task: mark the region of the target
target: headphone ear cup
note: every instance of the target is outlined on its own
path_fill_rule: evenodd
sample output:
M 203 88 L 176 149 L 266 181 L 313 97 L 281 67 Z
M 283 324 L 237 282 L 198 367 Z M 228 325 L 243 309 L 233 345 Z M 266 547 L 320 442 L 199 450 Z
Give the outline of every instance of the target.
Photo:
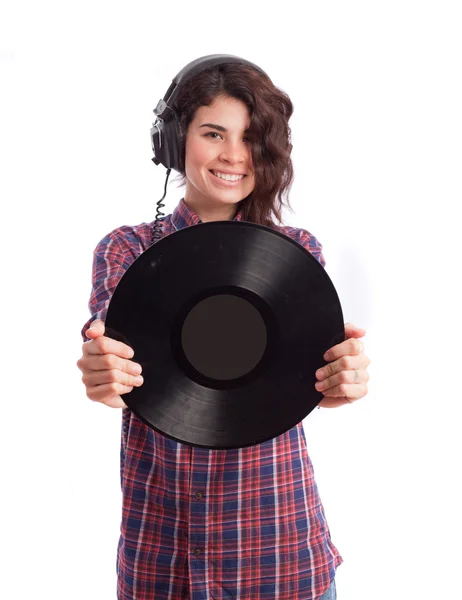
M 167 150 L 170 167 L 180 173 L 181 163 L 181 131 L 179 119 L 175 112 L 174 116 L 165 123 L 166 129 Z
M 155 158 L 151 159 L 157 164 L 160 163 L 167 168 L 173 169 L 179 172 L 181 163 L 181 129 L 176 113 L 173 117 L 165 121 L 163 119 L 157 118 L 151 129 L 151 138 L 152 148 Z

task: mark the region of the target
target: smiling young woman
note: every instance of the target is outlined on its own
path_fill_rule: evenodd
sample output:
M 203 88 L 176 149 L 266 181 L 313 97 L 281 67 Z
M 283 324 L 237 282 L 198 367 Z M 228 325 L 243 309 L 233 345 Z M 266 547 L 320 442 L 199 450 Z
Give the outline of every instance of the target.
M 155 222 L 117 228 L 100 241 L 94 252 L 93 286 L 89 304 L 91 316 L 81 332 L 85 341 L 78 363 L 89 399 L 123 409 L 120 462 L 123 509 L 117 557 L 118 600 L 151 599 L 238 600 L 332 600 L 336 597 L 334 576 L 342 560 L 331 538 L 307 449 L 302 422 L 270 441 L 235 450 L 212 450 L 184 445 L 151 429 L 126 407 L 122 395 L 143 384 L 142 367 L 133 361 L 133 349 L 104 335 L 104 323 L 110 299 L 120 279 L 137 257 L 151 245 Z M 207 221 L 225 220 L 248 221 L 276 229 L 300 244 L 324 266 L 321 243 L 308 230 L 282 225 L 281 208 L 289 205 L 288 195 L 293 177 L 289 120 L 293 109 L 291 101 L 260 69 L 236 62 L 216 65 L 198 72 L 180 90 L 172 108 L 177 112 L 181 155 L 174 163 L 186 192 L 173 212 L 162 219 L 162 236 Z M 322 405 L 335 407 L 359 399 L 367 393 L 367 367 L 369 362 L 358 339 L 366 332 L 348 323 L 345 328 L 347 339 L 329 350 L 326 367 L 318 370 L 316 387 L 323 392 Z

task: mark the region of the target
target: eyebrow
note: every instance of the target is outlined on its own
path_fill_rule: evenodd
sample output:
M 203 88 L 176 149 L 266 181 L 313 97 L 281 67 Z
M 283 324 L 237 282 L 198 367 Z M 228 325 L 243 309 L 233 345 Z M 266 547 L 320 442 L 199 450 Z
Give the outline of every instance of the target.
M 200 127 L 207 127 L 215 129 L 218 131 L 223 132 L 227 132 L 227 129 L 221 125 L 209 123 L 205 123 L 205 124 L 200 125 Z M 246 129 L 245 128 L 244 133 L 246 133 L 250 130 Z

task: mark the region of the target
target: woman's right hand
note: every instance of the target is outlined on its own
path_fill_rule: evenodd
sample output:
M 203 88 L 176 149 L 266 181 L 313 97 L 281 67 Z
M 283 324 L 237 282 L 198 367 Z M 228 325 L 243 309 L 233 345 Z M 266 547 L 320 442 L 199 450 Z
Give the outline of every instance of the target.
M 82 380 L 86 388 L 86 393 L 88 398 L 114 408 L 126 408 L 126 404 L 122 401 L 121 395 L 130 392 L 134 386 L 139 387 L 144 382 L 140 374 L 142 369 L 140 365 L 130 360 L 134 355 L 133 349 L 123 343 L 104 336 L 105 330 L 104 322 L 100 320 L 95 320 L 85 334 L 90 340 L 82 345 L 82 356 L 77 362 L 77 366 L 83 373 Z

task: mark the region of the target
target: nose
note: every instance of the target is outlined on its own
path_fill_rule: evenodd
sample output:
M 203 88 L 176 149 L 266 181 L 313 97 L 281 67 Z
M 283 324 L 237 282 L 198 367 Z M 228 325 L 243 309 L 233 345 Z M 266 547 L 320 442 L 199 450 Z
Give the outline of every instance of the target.
M 248 145 L 245 142 L 228 140 L 226 144 L 222 146 L 222 151 L 220 155 L 220 159 L 227 163 L 234 164 L 242 163 L 248 160 L 250 154 Z

